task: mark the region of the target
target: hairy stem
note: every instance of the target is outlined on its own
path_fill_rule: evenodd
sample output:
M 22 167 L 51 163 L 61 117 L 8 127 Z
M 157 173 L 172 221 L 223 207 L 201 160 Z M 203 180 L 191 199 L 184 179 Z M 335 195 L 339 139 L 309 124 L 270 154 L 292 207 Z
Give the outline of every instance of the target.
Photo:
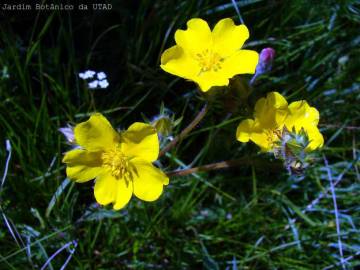
M 259 159 L 247 158 L 239 158 L 241 159 L 230 160 L 213 163 L 197 167 L 181 170 L 177 170 L 166 173 L 168 177 L 179 176 L 183 176 L 195 173 L 222 169 L 226 169 L 231 167 L 235 167 L 241 165 L 259 165 L 264 164 L 264 161 Z M 270 167 L 277 168 L 282 167 L 282 164 L 275 163 Z
M 205 104 L 201 110 L 190 124 L 177 136 L 167 145 L 160 151 L 159 156 L 160 157 L 170 150 L 180 141 L 185 137 L 187 136 L 189 132 L 195 128 L 204 117 L 206 114 L 208 110 L 208 103 L 205 103 Z

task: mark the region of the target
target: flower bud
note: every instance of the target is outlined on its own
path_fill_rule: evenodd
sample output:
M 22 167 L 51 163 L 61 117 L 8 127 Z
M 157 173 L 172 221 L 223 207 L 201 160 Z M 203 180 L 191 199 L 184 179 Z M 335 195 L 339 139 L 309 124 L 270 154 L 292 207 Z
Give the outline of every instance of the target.
M 260 53 L 258 65 L 257 64 L 255 74 L 252 78 L 250 82 L 250 84 L 253 84 L 258 77 L 259 76 L 263 74 L 267 73 L 271 70 L 273 61 L 275 56 L 275 51 L 274 49 L 269 47 L 270 48 L 266 48 L 262 49 L 261 53 Z
M 160 116 L 156 116 L 151 123 L 152 126 L 154 126 L 160 136 L 166 137 L 170 135 L 172 131 L 173 126 L 173 122 L 171 118 L 169 116 L 165 115 L 158 115 Z
M 259 59 L 259 63 L 265 65 L 271 65 L 272 62 L 275 56 L 275 51 L 274 49 L 269 47 L 270 48 L 265 48 L 261 51 Z

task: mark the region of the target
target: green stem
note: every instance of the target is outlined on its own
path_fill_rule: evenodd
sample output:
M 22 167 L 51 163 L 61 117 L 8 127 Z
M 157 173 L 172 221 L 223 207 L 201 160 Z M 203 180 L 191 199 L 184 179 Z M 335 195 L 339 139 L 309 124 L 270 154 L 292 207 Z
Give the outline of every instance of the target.
M 257 202 L 257 180 L 255 168 L 252 164 L 252 178 L 253 190 L 253 194 L 255 205 Z

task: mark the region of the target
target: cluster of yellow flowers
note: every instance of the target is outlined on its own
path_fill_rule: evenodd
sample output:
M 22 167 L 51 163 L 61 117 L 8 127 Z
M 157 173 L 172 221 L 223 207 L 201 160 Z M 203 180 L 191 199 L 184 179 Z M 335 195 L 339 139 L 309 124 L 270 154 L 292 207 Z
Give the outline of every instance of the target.
M 247 119 L 242 121 L 237 128 L 236 135 L 237 139 L 241 142 L 247 142 L 250 140 L 257 144 L 264 151 L 271 151 L 276 147 L 276 143 L 282 139 L 284 131 L 294 131 L 295 133 L 299 133 L 303 130 L 308 135 L 309 143 L 306 148 L 307 151 L 311 151 L 323 145 L 324 139 L 317 127 L 319 120 L 319 113 L 314 107 L 310 107 L 305 100 L 297 101 L 293 102 L 289 105 L 284 97 L 279 92 L 271 92 L 267 94 L 266 98 L 259 99 L 256 103 L 254 113 L 254 119 Z
M 152 164 L 159 157 L 159 141 L 157 131 L 152 125 L 138 122 L 131 125 L 126 131 L 120 132 L 115 131 L 106 118 L 97 112 L 91 116 L 89 120 L 75 126 L 73 136 L 73 142 L 78 146 L 64 155 L 63 162 L 67 164 L 66 173 L 69 178 L 80 183 L 95 179 L 94 193 L 98 204 L 105 205 L 112 203 L 114 209 L 121 209 L 128 203 L 133 193 L 140 199 L 146 201 L 154 201 L 162 194 L 163 186 L 169 184 L 169 179 L 166 174 Z M 195 18 L 188 21 L 186 30 L 177 30 L 175 34 L 176 45 L 166 50 L 161 57 L 161 68 L 167 72 L 195 82 L 199 85 L 201 91 L 207 92 L 212 86 L 227 86 L 231 78 L 239 74 L 254 74 L 260 57 L 257 52 L 250 50 L 241 50 L 242 46 L 249 36 L 249 31 L 245 25 L 235 25 L 231 18 L 227 18 L 219 21 L 212 31 L 205 20 Z M 269 92 L 265 98 L 259 99 L 256 103 L 254 111 L 254 119 L 243 120 L 239 125 L 236 132 L 236 138 L 241 142 L 253 141 L 265 152 L 274 151 L 287 133 L 305 134 L 308 140 L 305 151 L 311 151 L 323 145 L 324 139 L 317 126 L 319 121 L 319 112 L 304 100 L 288 103 L 284 97 L 278 92 Z

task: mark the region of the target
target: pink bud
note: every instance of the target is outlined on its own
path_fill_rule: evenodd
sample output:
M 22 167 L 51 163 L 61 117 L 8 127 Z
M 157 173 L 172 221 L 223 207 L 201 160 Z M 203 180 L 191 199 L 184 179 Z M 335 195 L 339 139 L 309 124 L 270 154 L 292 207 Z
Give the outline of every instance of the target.
M 259 76 L 266 73 L 270 71 L 272 67 L 272 63 L 274 59 L 275 55 L 275 50 L 272 48 L 269 47 L 267 48 L 262 49 L 261 53 L 260 53 L 258 65 L 257 64 L 255 74 L 252 78 L 250 82 L 251 86 L 253 84 L 258 77 Z

